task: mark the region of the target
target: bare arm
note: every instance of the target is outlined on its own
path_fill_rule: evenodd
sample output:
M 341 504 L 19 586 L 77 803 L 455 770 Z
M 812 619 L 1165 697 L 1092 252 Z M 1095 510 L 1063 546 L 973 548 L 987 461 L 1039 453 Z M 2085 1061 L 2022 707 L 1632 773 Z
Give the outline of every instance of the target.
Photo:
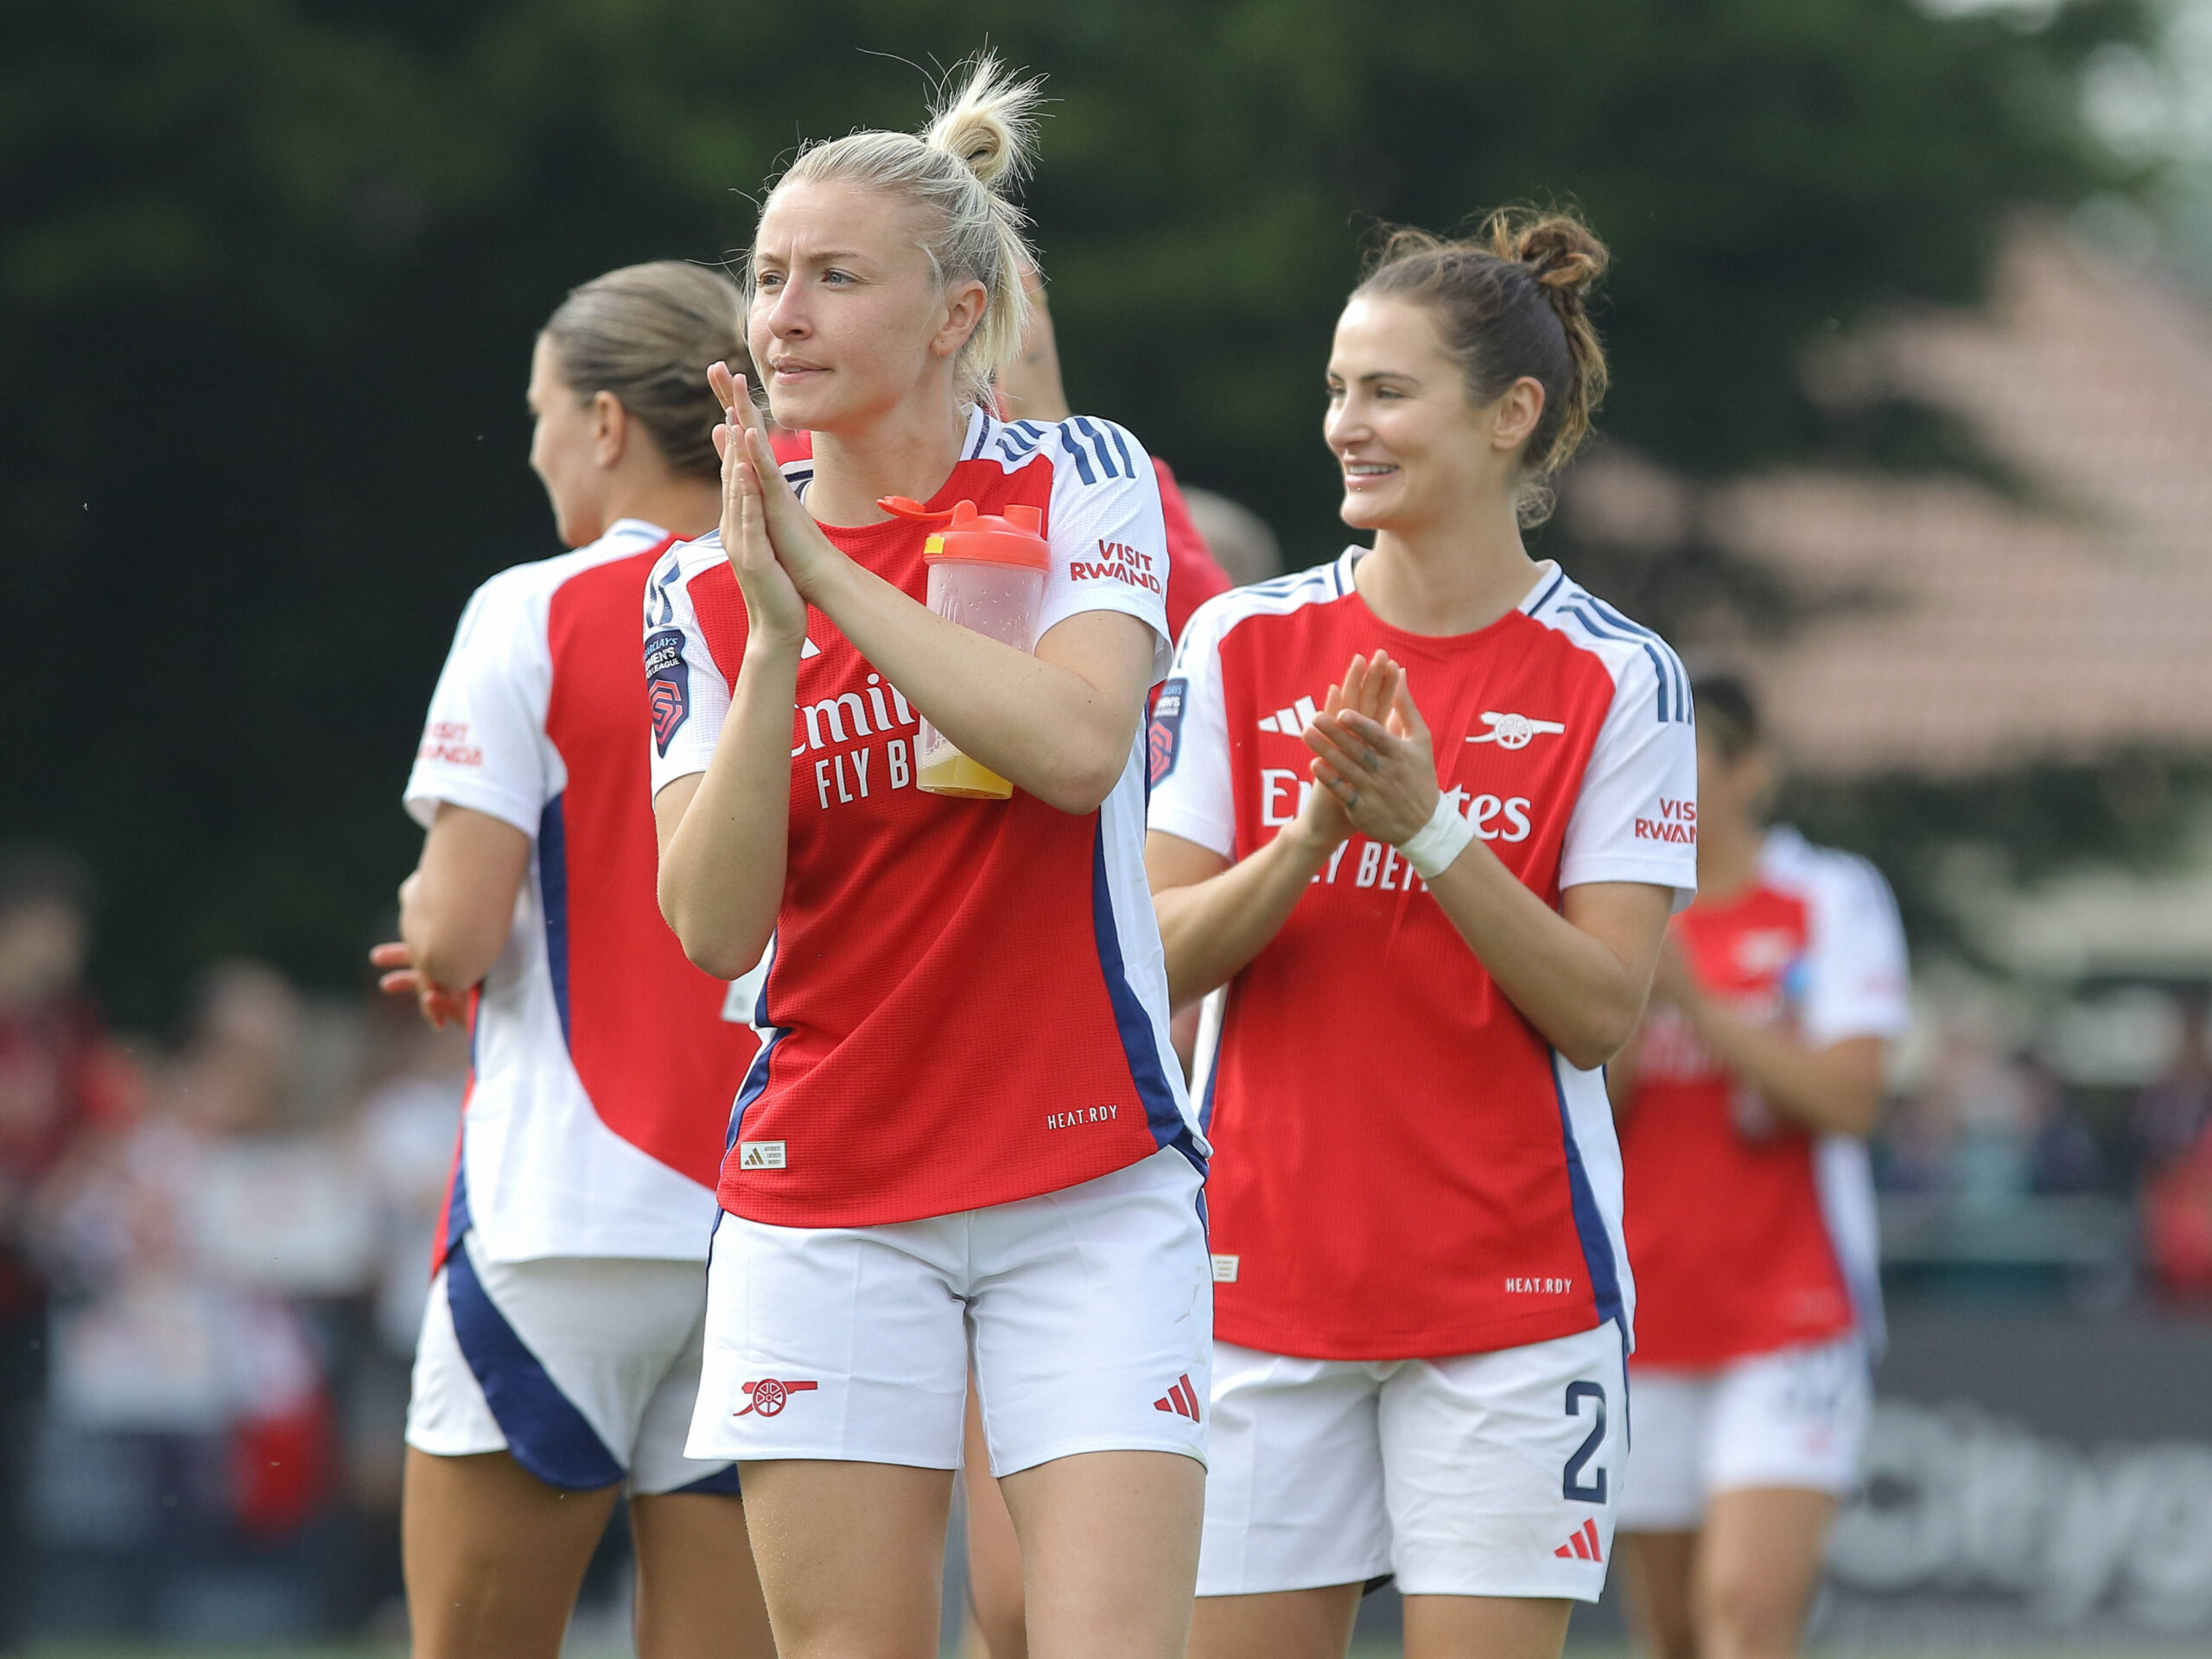
M 531 842 L 522 831 L 497 817 L 450 803 L 440 804 L 417 866 L 400 887 L 402 941 L 378 946 L 371 960 L 386 971 L 379 982 L 388 994 L 416 995 L 424 1017 L 435 1027 L 466 1015 L 460 995 L 480 982 L 502 953 L 512 930 L 517 894 L 528 871 Z
M 1471 840 L 1449 866 L 1428 880 L 1429 888 L 1461 937 L 1516 1008 L 1575 1066 L 1587 1071 L 1605 1063 L 1629 1039 L 1641 1015 L 1672 902 L 1671 889 L 1643 883 L 1591 883 L 1567 889 L 1557 911 L 1519 880 L 1484 842 Z M 1440 798 L 1429 734 L 1397 665 L 1379 654 L 1371 666 L 1356 658 L 1346 678 L 1346 709 L 1319 715 L 1305 736 L 1316 756 L 1315 776 L 1339 801 L 1354 827 L 1379 841 L 1402 846 L 1430 821 Z M 1353 685 L 1366 672 L 1387 672 L 1393 686 L 1388 725 L 1362 712 Z
M 1746 1020 L 1703 987 L 1671 942 L 1661 961 L 1656 994 L 1677 1005 L 1703 1044 L 1778 1110 L 1810 1128 L 1865 1136 L 1874 1129 L 1885 1084 L 1886 1043 L 1878 1036 L 1853 1037 L 1815 1048 L 1786 1028 Z
M 791 742 L 798 664 L 805 637 L 806 606 L 777 559 L 768 538 L 760 490 L 763 477 L 776 476 L 765 435 L 740 425 L 734 410 L 729 423 L 715 429 L 723 463 L 723 546 L 747 608 L 747 636 L 728 715 L 706 771 L 671 782 L 654 798 L 659 866 L 657 891 L 661 909 L 690 961 L 708 973 L 727 979 L 741 976 L 758 961 L 772 931 L 782 897 L 788 850 Z M 730 385 L 728 372 L 717 365 L 721 390 Z

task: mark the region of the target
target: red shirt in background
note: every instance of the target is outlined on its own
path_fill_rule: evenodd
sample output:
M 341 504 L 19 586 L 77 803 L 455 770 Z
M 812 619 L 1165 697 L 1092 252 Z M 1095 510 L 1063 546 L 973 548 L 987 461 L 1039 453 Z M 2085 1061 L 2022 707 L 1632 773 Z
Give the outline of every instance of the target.
M 90 1133 L 121 1128 L 131 1116 L 137 1091 L 136 1071 L 110 1040 L 92 1005 L 80 995 L 63 994 L 35 1007 L 0 1012 L 0 1318 L 35 1306 L 42 1294 L 42 1281 L 19 1246 L 23 1207 L 75 1144 Z

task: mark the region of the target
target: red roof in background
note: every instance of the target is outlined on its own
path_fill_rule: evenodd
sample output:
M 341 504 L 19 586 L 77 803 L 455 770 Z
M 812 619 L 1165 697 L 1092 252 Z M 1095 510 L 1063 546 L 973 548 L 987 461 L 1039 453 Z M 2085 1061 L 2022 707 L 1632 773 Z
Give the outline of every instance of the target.
M 2212 313 L 2177 288 L 2106 264 L 2053 225 L 2021 226 L 2004 252 L 1985 311 L 1907 315 L 1815 355 L 1808 384 L 1821 398 L 1908 397 L 1953 413 L 1971 425 L 1986 452 L 2026 480 L 2040 500 L 2016 501 L 1973 480 L 1796 472 L 1743 480 L 1707 494 L 1695 509 L 1707 533 L 1739 555 L 1771 565 L 1802 593 L 1851 596 L 1782 642 L 1743 641 L 1731 651 L 1761 686 L 1776 734 L 1799 770 L 1838 777 L 1895 769 L 1955 777 L 2048 758 L 2080 760 L 2133 743 L 2212 753 Z M 1659 524 L 1685 511 L 1681 486 L 1627 457 L 1598 455 L 1573 484 L 1577 515 L 1603 525 Z

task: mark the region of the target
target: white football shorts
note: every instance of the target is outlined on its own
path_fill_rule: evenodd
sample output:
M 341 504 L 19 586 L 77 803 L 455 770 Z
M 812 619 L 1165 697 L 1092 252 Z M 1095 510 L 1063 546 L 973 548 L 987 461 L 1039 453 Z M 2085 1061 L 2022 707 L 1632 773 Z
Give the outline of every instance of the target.
M 698 1385 L 706 1283 L 698 1262 L 610 1258 L 549 1258 L 501 1264 L 486 1260 L 474 1231 L 465 1233 L 435 1279 L 417 1349 L 406 1433 L 407 1444 L 433 1456 L 465 1456 L 505 1450 L 537 1478 L 568 1491 L 597 1490 L 626 1480 L 633 1496 L 689 1491 L 734 1496 L 737 1472 L 728 1459 L 692 1460 L 683 1448 Z
M 1638 1366 L 1632 1374 L 1637 1429 L 1621 1504 L 1620 1526 L 1637 1531 L 1687 1531 L 1699 1528 L 1708 1498 L 1718 1492 L 1758 1488 L 1803 1489 L 1847 1497 L 1856 1489 L 1872 1406 L 1871 1373 L 1864 1344 L 1856 1334 L 1829 1343 L 1786 1348 L 1700 1371 Z
M 1623 1334 L 1611 1322 L 1586 1332 L 1490 1353 L 1387 1363 L 1281 1357 L 1224 1343 L 1215 1349 L 1211 1453 L 1197 1593 L 1205 1596 L 1266 1593 L 1363 1581 L 1392 1573 L 1404 1594 L 1562 1598 L 1594 1602 L 1603 1591 L 1627 1435 Z
M 687 1450 L 701 1459 L 810 1459 L 950 1469 L 961 1464 L 964 1407 L 972 1362 L 993 1474 L 1003 1476 L 1066 1455 L 1103 1450 L 1159 1450 L 1204 1459 L 1211 1313 L 1211 1265 L 1198 1205 L 1202 1177 L 1179 1152 L 1166 1148 L 1130 1166 L 1055 1193 L 942 1217 L 860 1228 L 790 1228 L 723 1215 L 710 1250 L 704 1367 Z

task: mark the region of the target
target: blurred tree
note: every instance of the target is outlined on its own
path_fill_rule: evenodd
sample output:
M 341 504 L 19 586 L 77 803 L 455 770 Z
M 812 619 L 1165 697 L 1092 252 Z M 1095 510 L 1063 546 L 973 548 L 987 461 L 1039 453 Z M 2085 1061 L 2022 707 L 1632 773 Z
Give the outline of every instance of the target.
M 499 566 L 552 550 L 547 515 L 524 466 L 523 384 L 532 329 L 569 285 L 612 265 L 661 256 L 715 259 L 745 240 L 759 184 L 802 137 L 918 121 L 925 75 L 985 41 L 1052 77 L 1043 165 L 1030 193 L 1076 400 L 1127 421 L 1185 474 L 1263 510 L 1298 563 L 1334 550 L 1333 482 L 1317 445 L 1319 364 L 1365 230 L 1383 218 L 1443 226 L 1508 199 L 1576 199 L 1617 251 L 1608 323 L 1618 375 L 1606 429 L 1664 464 L 1708 474 L 1800 453 L 1827 441 L 1796 392 L 1794 354 L 1813 332 L 1899 296 L 1969 298 L 2003 212 L 2126 182 L 2081 122 L 2079 67 L 2099 47 L 2141 36 L 2136 0 L 1945 17 L 1892 0 L 1093 0 L 1076 4 L 825 0 L 804 7 L 639 0 L 92 0 L 58 5 L 0 7 L 0 684 L 12 732 L 0 822 L 84 849 L 107 882 L 104 982 L 128 1014 L 156 1018 L 190 968 L 216 950 L 260 950 L 323 982 L 343 982 L 414 845 L 395 802 L 423 704 L 466 592 Z

